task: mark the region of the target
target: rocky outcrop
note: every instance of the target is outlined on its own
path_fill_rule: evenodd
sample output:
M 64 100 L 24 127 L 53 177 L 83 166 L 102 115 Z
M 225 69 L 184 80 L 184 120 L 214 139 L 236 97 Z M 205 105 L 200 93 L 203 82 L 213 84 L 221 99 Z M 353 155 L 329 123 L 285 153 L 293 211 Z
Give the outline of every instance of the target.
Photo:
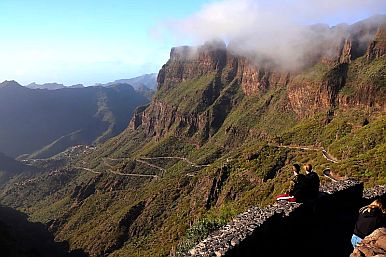
M 380 90 L 376 87 L 370 84 L 366 83 L 367 84 L 362 84 L 356 85 L 357 87 L 354 95 L 339 95 L 338 102 L 338 106 L 344 109 L 349 109 L 353 107 L 360 107 L 370 109 L 374 109 L 378 110 L 382 112 L 386 112 L 386 103 L 384 100 L 386 96 L 385 92 Z
M 129 128 L 132 130 L 134 130 L 138 128 L 138 127 L 142 125 L 142 115 L 145 110 L 150 106 L 148 105 L 144 106 L 137 107 L 133 114 L 133 116 L 129 124 Z
M 238 57 L 238 68 L 236 76 L 240 81 L 240 86 L 245 94 L 245 95 L 249 96 L 254 95 L 262 95 L 270 89 L 279 86 L 285 86 L 289 83 L 290 73 L 288 72 L 281 72 L 275 71 L 275 68 L 268 64 L 262 65 L 255 64 L 251 61 L 244 57 Z
M 324 111 L 337 107 L 338 101 L 338 93 L 345 84 L 348 68 L 348 64 L 346 63 L 335 65 L 324 77 L 321 82 L 311 82 L 304 79 L 300 81 L 294 80 L 289 84 L 287 93 L 292 109 L 301 117 L 312 115 L 317 112 Z
M 379 27 L 379 28 L 375 37 L 375 40 L 371 42 L 371 43 L 367 49 L 366 56 L 368 61 L 371 61 L 377 58 L 386 57 L 386 23 Z
M 350 257 L 385 257 L 386 255 L 386 228 L 379 228 L 372 233 L 368 236 L 364 238 L 360 244 L 356 247 Z
M 214 178 L 213 179 L 211 188 L 207 198 L 206 205 L 206 209 L 210 209 L 217 201 L 220 194 L 223 186 L 226 182 L 230 174 L 229 167 L 224 165 L 220 168 L 217 171 Z
M 164 65 L 159 72 L 157 80 L 158 86 L 158 90 L 163 89 L 167 89 L 177 84 L 189 79 L 193 79 L 210 73 L 214 71 L 220 71 L 225 67 L 227 53 L 225 43 L 220 41 L 214 41 L 206 44 L 200 47 L 196 48 L 185 46 L 172 48 L 169 61 Z
M 196 114 L 192 114 L 182 113 L 178 111 L 177 107 L 155 99 L 149 107 L 141 112 L 136 113 L 134 117 L 129 124 L 129 128 L 134 129 L 141 127 L 145 133 L 149 136 L 153 136 L 159 138 L 166 134 L 171 128 L 175 124 L 179 127 L 184 127 L 188 126 L 188 131 L 197 131 L 200 123 L 200 117 Z
M 71 194 L 71 198 L 74 199 L 74 206 L 76 206 L 80 204 L 86 199 L 95 193 L 96 189 L 96 186 L 99 181 L 101 177 L 101 175 L 98 176 L 90 180 L 87 184 L 83 185 L 76 186 L 74 189 L 73 193 Z
M 146 203 L 144 202 L 140 202 L 129 209 L 129 210 L 119 221 L 116 228 L 115 229 L 115 233 L 119 235 L 111 242 L 106 246 L 104 251 L 103 256 L 106 256 L 111 253 L 118 249 L 120 249 L 129 238 L 134 232 L 130 232 L 130 229 L 132 225 L 141 214 L 144 209 L 146 205 Z
M 322 257 L 348 256 L 352 249 L 350 241 L 357 214 L 358 209 L 371 198 L 378 197 L 386 197 L 386 191 L 383 186 L 368 190 L 363 193 L 363 184 L 352 180 L 347 180 L 326 184 L 321 187 L 322 194 L 315 202 L 301 204 L 297 203 L 279 202 L 265 208 L 252 207 L 244 213 L 238 215 L 229 223 L 219 230 L 214 232 L 208 237 L 182 256 L 236 256 L 311 256 L 318 256 Z M 328 247 L 325 247 L 325 238 L 328 238 Z

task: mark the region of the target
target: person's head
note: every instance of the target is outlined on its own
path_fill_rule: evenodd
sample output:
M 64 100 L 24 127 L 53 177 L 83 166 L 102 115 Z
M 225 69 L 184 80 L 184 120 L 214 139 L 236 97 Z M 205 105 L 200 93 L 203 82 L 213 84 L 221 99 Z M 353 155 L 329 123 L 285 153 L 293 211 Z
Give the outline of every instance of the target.
M 296 176 L 297 175 L 300 173 L 300 165 L 298 164 L 293 164 L 292 169 L 292 170 Z
M 377 199 L 371 203 L 368 207 L 369 211 L 371 209 L 377 208 L 381 210 L 382 212 L 382 213 L 386 214 L 386 207 L 384 203 L 379 199 Z
M 307 173 L 311 172 L 312 170 L 312 165 L 308 163 L 309 164 L 304 165 L 304 168 Z

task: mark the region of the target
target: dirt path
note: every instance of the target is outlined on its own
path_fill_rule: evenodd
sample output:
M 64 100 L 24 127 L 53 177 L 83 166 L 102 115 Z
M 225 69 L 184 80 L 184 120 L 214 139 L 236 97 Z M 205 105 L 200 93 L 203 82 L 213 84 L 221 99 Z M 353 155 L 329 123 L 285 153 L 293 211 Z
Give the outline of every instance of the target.
M 103 160 L 103 164 L 108 167 L 110 168 L 114 168 L 113 165 L 109 164 L 106 160 L 110 158 L 104 158 Z
M 335 158 L 330 155 L 324 148 L 322 151 L 322 153 L 323 157 L 329 161 L 334 163 L 338 163 L 339 161 Z
M 91 172 L 95 174 L 100 174 L 103 172 L 98 172 L 88 168 L 82 167 L 73 167 L 76 169 L 81 169 Z
M 157 169 L 161 171 L 162 171 L 163 174 L 162 175 L 166 172 L 166 169 L 163 168 L 158 166 L 145 161 L 142 159 L 136 159 L 137 162 L 144 164 Z
M 151 175 L 143 174 L 127 173 L 123 173 L 111 170 L 112 169 L 107 170 L 111 173 L 116 174 L 114 175 L 127 176 L 142 177 L 147 177 L 158 178 L 158 175 Z
M 103 164 L 108 168 L 106 171 L 113 174 L 121 176 L 145 177 L 149 177 L 156 178 L 161 177 L 166 173 L 166 169 L 156 165 L 147 161 L 155 160 L 168 159 L 174 159 L 186 162 L 193 167 L 198 168 L 208 167 L 211 165 L 200 165 L 195 163 L 184 157 L 174 156 L 158 156 L 154 157 L 140 157 L 133 160 L 140 163 L 156 169 L 162 172 L 162 175 L 150 174 L 145 174 L 125 173 L 114 171 L 114 166 L 107 161 L 115 161 L 132 160 L 131 158 L 103 158 Z M 96 171 L 92 169 L 84 167 L 76 166 L 75 169 L 84 170 L 98 175 L 104 173 L 102 172 Z M 33 163 L 39 161 L 46 161 L 49 159 L 41 159 L 35 158 L 37 159 L 32 159 L 20 160 L 23 162 L 31 162 Z M 188 173 L 187 176 L 195 176 L 192 174 Z
M 171 159 L 175 159 L 183 161 L 187 163 L 193 167 L 200 168 L 204 167 L 208 167 L 211 165 L 200 165 L 195 163 L 184 157 L 172 156 L 158 156 L 156 157 L 140 157 L 136 159 L 134 159 L 135 161 L 159 170 L 162 172 L 161 178 L 164 174 L 165 174 L 167 170 L 161 167 L 156 165 L 149 162 L 148 161 L 152 160 Z M 114 161 L 131 160 L 131 158 L 104 158 L 104 164 L 111 169 L 113 168 L 113 165 L 109 164 L 106 160 Z M 113 172 L 113 173 L 119 175 L 124 174 L 126 173 Z M 158 176 L 156 175 L 145 175 L 148 176 Z M 192 174 L 187 174 L 187 176 L 192 176 Z
M 322 147 L 308 146 L 302 146 L 286 145 L 270 144 L 267 145 L 277 147 L 279 148 L 294 149 L 310 151 L 319 151 L 324 149 Z
M 270 144 L 268 145 L 280 148 L 292 149 L 296 149 L 310 151 L 321 151 L 324 158 L 329 161 L 334 163 L 338 163 L 339 161 L 327 152 L 323 147 L 307 146 L 300 146 L 284 145 L 280 145 Z
M 160 157 L 142 157 L 138 159 L 145 160 L 149 160 L 166 159 L 176 159 L 184 161 L 191 165 L 191 166 L 200 168 L 201 167 L 208 167 L 211 165 L 201 165 L 194 163 L 188 159 L 184 157 L 170 156 L 164 156 Z
M 104 158 L 103 161 L 104 165 L 108 167 L 109 168 L 109 172 L 117 175 L 126 176 L 146 177 L 153 177 L 157 178 L 159 176 L 157 175 L 140 174 L 132 173 L 124 173 L 118 172 L 113 170 L 114 166 L 108 163 L 106 160 L 117 161 L 126 160 L 130 158 L 113 159 L 115 158 Z M 162 176 L 166 170 L 161 167 L 154 165 L 145 161 L 144 161 L 137 159 L 136 161 L 152 167 L 162 171 Z
M 157 169 L 163 172 L 165 172 L 167 171 L 163 168 L 158 166 L 145 161 L 141 158 L 137 159 L 134 160 L 140 163 L 144 164 Z M 104 158 L 103 160 L 105 165 L 109 167 L 110 168 L 114 168 L 114 166 L 108 163 L 106 160 L 116 161 L 129 160 L 131 159 L 129 158 L 118 158 L 120 159 L 112 158 Z

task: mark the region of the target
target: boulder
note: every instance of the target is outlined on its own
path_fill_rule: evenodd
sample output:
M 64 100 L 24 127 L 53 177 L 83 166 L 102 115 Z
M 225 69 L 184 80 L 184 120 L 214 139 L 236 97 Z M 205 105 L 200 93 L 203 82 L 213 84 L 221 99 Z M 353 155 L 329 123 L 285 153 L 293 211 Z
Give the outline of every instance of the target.
M 350 257 L 370 257 L 374 256 L 379 257 L 386 257 L 386 228 L 383 227 L 376 230 L 371 234 L 363 239 L 361 243 L 356 247 Z

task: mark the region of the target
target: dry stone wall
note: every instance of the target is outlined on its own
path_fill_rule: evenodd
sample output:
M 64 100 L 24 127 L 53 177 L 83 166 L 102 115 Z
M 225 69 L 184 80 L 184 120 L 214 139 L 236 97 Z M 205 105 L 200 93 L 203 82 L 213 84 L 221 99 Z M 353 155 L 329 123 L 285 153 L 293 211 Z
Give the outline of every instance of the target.
M 266 256 L 320 256 L 327 257 L 349 256 L 352 251 L 350 240 L 353 228 L 356 221 L 358 210 L 363 205 L 367 204 L 377 197 L 386 197 L 386 186 L 380 186 L 370 189 L 364 190 L 362 183 L 352 180 L 346 180 L 327 184 L 321 187 L 320 197 L 315 201 L 302 204 L 298 203 L 278 202 L 265 208 L 253 207 L 236 217 L 229 223 L 206 238 L 187 253 L 183 254 L 184 257 L 196 257 L 201 256 L 205 257 Z

